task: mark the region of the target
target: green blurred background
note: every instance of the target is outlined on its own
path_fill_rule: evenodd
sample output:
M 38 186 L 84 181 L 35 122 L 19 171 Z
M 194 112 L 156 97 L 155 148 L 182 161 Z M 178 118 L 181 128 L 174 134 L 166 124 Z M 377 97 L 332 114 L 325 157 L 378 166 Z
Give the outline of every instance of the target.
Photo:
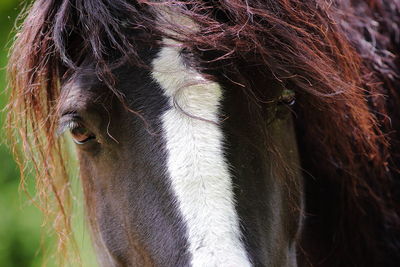
M 6 89 L 6 68 L 8 51 L 12 40 L 17 16 L 22 9 L 27 3 L 27 1 L 17 0 L 0 0 L 0 86 L 1 90 L 0 99 L 0 108 L 1 112 L 0 119 L 0 219 L 0 267 L 7 267 L 52 266 L 57 266 L 53 255 L 55 244 L 50 230 L 42 228 L 42 217 L 40 211 L 31 203 L 25 193 L 19 191 L 19 171 L 6 144 L 4 127 L 5 115 L 4 109 L 8 96 Z M 89 243 L 89 239 L 82 214 L 82 203 L 80 195 L 78 179 L 75 176 L 73 184 L 74 190 L 77 197 L 75 205 L 74 221 L 75 235 L 76 240 L 81 251 L 82 266 L 96 266 L 92 251 Z M 30 192 L 34 194 L 34 177 L 28 177 L 27 187 Z

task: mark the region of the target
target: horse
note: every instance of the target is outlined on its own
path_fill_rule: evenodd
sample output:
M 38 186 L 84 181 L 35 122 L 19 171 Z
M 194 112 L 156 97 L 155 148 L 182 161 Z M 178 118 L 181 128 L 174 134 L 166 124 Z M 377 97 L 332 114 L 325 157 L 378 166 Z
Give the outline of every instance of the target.
M 70 218 L 72 204 L 68 174 L 68 140 L 74 140 L 79 165 L 87 219 L 99 263 L 104 266 L 397 266 L 400 261 L 400 183 L 399 103 L 400 1 L 356 0 L 243 0 L 217 1 L 195 0 L 182 1 L 120 0 L 35 0 L 19 29 L 10 57 L 9 78 L 11 93 L 9 108 L 9 128 L 14 137 L 23 175 L 27 163 L 36 171 L 39 198 L 58 235 L 60 256 L 69 261 L 65 251 L 72 234 Z

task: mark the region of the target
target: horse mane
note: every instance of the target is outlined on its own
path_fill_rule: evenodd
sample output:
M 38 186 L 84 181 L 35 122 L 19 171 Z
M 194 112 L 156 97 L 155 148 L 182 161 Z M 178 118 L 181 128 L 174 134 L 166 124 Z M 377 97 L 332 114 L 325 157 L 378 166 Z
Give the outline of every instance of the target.
M 185 1 L 71 0 L 37 0 L 30 9 L 29 13 L 18 32 L 9 62 L 9 79 L 11 91 L 9 125 L 16 140 L 20 140 L 25 154 L 21 162 L 22 172 L 27 161 L 33 163 L 37 176 L 37 186 L 46 214 L 56 216 L 55 227 L 58 234 L 60 251 L 66 249 L 66 241 L 71 234 L 70 215 L 70 192 L 61 139 L 56 138 L 57 108 L 61 83 L 82 65 L 85 58 L 90 58 L 96 63 L 95 72 L 118 97 L 123 98 L 113 86 L 112 64 L 128 60 L 139 65 L 140 58 L 137 38 L 129 38 L 141 35 L 174 38 L 200 59 L 209 51 L 214 57 L 203 61 L 205 67 L 216 67 L 228 74 L 235 74 L 236 80 L 245 85 L 248 91 L 256 90 L 245 73 L 238 70 L 251 66 L 261 73 L 267 73 L 285 88 L 295 90 L 297 97 L 297 132 L 307 189 L 314 196 L 306 201 L 318 223 L 306 221 L 305 233 L 313 236 L 317 241 L 301 244 L 305 252 L 314 251 L 320 255 L 311 262 L 331 262 L 332 266 L 345 262 L 352 266 L 361 262 L 377 264 L 390 262 L 385 256 L 399 251 L 398 231 L 400 222 L 398 203 L 399 199 L 393 188 L 398 185 L 398 133 L 393 133 L 394 126 L 399 125 L 398 118 L 393 118 L 393 126 L 389 118 L 398 108 L 398 93 L 394 90 L 399 81 L 394 66 L 399 66 L 399 60 L 390 55 L 399 51 L 393 46 L 400 31 L 390 20 L 399 21 L 400 2 L 396 1 L 389 5 L 383 0 L 362 1 L 356 6 L 353 1 L 339 0 L 333 4 L 317 0 L 241 0 L 219 1 L 193 0 Z M 196 32 L 166 16 L 167 10 L 189 19 L 199 28 Z M 378 20 L 380 14 L 386 14 L 388 19 L 381 18 L 382 29 L 374 29 L 367 18 Z M 374 53 L 365 53 L 369 50 L 365 45 L 375 43 Z M 380 33 L 384 27 L 392 39 L 386 39 Z M 314 235 L 308 232 L 308 225 L 316 227 Z M 356 14 L 361 12 L 367 17 L 360 21 Z M 367 43 L 363 32 L 370 29 Z M 386 96 L 393 97 L 388 102 Z

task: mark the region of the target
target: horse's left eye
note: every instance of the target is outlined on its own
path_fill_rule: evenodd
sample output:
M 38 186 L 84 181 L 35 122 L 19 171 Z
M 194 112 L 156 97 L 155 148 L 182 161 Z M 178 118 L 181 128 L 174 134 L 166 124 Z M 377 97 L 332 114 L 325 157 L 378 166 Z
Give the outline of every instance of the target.
M 96 136 L 86 128 L 83 126 L 79 125 L 71 129 L 70 130 L 73 140 L 76 144 L 83 144 L 87 142 L 96 138 Z

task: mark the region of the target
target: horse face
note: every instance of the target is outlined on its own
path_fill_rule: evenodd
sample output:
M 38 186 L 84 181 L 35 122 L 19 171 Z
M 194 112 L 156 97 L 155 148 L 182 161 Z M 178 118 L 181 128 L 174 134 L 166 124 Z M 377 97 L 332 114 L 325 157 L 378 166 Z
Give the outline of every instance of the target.
M 69 128 L 77 147 L 89 218 L 92 225 L 97 250 L 102 257 L 100 261 L 106 266 L 188 266 L 250 266 L 254 264 L 269 264 L 283 266 L 295 265 L 295 241 L 299 226 L 301 180 L 299 173 L 294 166 L 298 163 L 295 139 L 288 110 L 277 106 L 263 110 L 268 115 L 287 114 L 265 125 L 256 120 L 244 93 L 233 85 L 225 85 L 223 80 L 212 81 L 187 63 L 179 48 L 168 42 L 165 47 L 145 51 L 141 55 L 150 68 L 126 65 L 115 70 L 116 88 L 125 97 L 123 103 L 99 80 L 89 66 L 85 67 L 64 85 L 62 93 L 64 100 L 61 109 L 61 124 Z M 294 167 L 289 174 L 280 171 L 277 161 L 271 150 L 275 150 Z M 279 91 L 273 84 L 271 90 Z
M 71 121 L 80 125 L 83 129 L 70 129 L 72 138 L 77 139 L 76 131 L 86 131 L 96 138 L 86 141 L 76 140 L 82 179 L 87 200 L 88 212 L 96 222 L 96 230 L 100 235 L 96 243 L 100 250 L 107 250 L 106 264 L 129 265 L 146 262 L 151 258 L 155 264 L 166 263 L 184 265 L 187 261 L 184 237 L 185 231 L 177 212 L 175 201 L 169 189 L 170 185 L 166 176 L 166 158 L 165 143 L 161 129 L 161 116 L 168 106 L 168 102 L 158 85 L 153 81 L 149 70 L 135 67 L 122 67 L 114 72 L 118 80 L 117 89 L 125 95 L 126 102 L 124 105 L 107 91 L 106 87 L 98 79 L 90 67 L 76 74 L 75 78 L 65 84 L 63 91 L 64 103 L 61 109 L 62 113 L 61 124 Z M 140 116 L 133 114 L 128 108 L 140 112 Z M 156 54 L 149 51 L 149 58 Z

